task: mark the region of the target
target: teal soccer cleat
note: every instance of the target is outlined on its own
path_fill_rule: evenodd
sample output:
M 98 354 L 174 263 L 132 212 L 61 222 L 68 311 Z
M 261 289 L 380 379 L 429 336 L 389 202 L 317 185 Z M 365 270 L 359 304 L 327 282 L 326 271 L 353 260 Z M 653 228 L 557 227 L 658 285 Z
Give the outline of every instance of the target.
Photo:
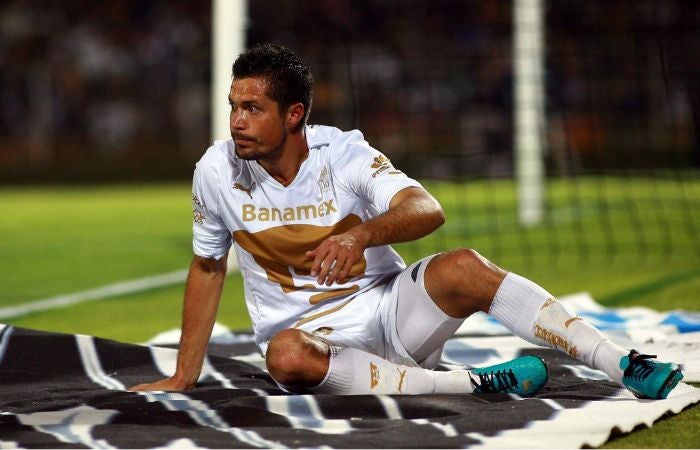
M 622 357 L 620 361 L 620 368 L 624 370 L 622 381 L 625 387 L 631 391 L 637 398 L 661 399 L 665 399 L 683 377 L 681 370 L 678 364 L 660 362 L 654 359 L 657 355 L 648 355 L 640 354 L 635 350 L 631 350 L 629 355 Z
M 513 393 L 522 396 L 531 396 L 540 391 L 548 379 L 548 373 L 546 365 L 540 357 L 530 355 L 517 358 L 507 362 L 482 368 L 475 368 L 470 370 L 470 377 L 475 393 Z

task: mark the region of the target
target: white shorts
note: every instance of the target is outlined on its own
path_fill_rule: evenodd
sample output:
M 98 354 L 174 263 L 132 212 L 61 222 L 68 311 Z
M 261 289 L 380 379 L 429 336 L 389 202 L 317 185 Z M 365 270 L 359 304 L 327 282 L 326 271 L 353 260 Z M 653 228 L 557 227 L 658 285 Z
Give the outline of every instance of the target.
M 445 341 L 459 328 L 463 320 L 450 317 L 435 304 L 426 291 L 424 280 L 425 270 L 434 254 L 414 263 L 383 284 L 357 296 L 344 307 L 336 312 L 304 324 L 297 328 L 321 337 L 335 345 L 360 349 L 376 355 L 395 363 L 410 366 L 419 366 L 432 369 L 439 363 Z

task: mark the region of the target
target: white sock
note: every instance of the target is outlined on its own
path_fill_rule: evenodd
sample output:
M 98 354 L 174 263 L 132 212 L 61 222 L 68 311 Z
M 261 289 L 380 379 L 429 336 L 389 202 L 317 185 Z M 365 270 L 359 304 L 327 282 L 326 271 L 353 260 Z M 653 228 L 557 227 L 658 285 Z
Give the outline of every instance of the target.
M 598 330 L 583 319 L 572 314 L 547 291 L 535 283 L 513 273 L 508 273 L 498 290 L 488 313 L 518 336 L 532 343 L 557 349 L 566 353 L 582 361 L 592 367 L 604 371 L 613 381 L 622 382 L 622 371 L 619 367 L 620 358 L 628 354 L 628 351 L 610 341 Z
M 409 367 L 393 363 L 374 355 L 358 349 L 350 348 L 343 348 L 332 351 L 328 372 L 324 380 L 317 386 L 311 389 L 314 393 L 347 395 L 370 394 L 416 394 L 439 393 L 472 393 L 473 389 L 467 370 L 446 371 L 435 371 L 418 367 Z

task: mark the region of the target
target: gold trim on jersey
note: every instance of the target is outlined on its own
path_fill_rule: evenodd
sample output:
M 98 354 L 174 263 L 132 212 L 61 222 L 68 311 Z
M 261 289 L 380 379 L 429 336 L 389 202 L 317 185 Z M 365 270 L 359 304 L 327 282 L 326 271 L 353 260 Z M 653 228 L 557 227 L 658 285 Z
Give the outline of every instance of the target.
M 324 316 L 334 313 L 338 311 L 347 305 L 352 301 L 357 298 L 357 294 L 346 301 L 335 307 L 329 309 L 306 317 L 296 322 L 293 326 L 294 329 L 304 324 Z M 389 275 L 377 281 L 373 284 L 369 285 L 362 293 L 363 294 L 368 292 L 371 290 L 383 285 L 391 279 L 395 274 L 393 275 Z
M 334 313 L 338 311 L 350 303 L 355 297 L 353 297 L 346 301 L 335 307 L 310 316 L 308 316 L 296 322 L 293 326 L 294 329 L 304 324 L 324 316 Z
M 332 226 L 322 226 L 303 224 L 289 224 L 270 228 L 254 233 L 243 230 L 233 232 L 232 236 L 236 243 L 251 254 L 258 265 L 265 270 L 268 280 L 278 284 L 284 293 L 288 293 L 308 289 L 317 291 L 308 297 L 310 304 L 317 304 L 323 301 L 352 293 L 361 288 L 355 284 L 336 289 L 322 290 L 321 286 L 310 283 L 304 284 L 299 286 L 295 284 L 294 275 L 309 277 L 313 260 L 306 257 L 305 252 L 314 249 L 330 236 L 340 234 L 360 224 L 361 220 L 359 216 L 350 214 Z M 348 276 L 349 280 L 363 275 L 367 265 L 366 259 L 363 257 L 352 266 Z

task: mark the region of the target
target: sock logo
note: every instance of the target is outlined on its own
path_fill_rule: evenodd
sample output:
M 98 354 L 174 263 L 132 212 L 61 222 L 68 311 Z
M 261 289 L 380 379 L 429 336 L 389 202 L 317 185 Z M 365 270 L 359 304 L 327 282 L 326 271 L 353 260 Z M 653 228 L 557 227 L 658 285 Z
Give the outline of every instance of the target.
M 566 320 L 564 324 L 567 329 L 573 322 L 574 322 L 578 320 L 583 320 L 582 318 L 577 316 L 570 319 Z
M 379 383 L 379 373 L 378 366 L 370 362 L 370 385 L 371 389 L 374 389 Z
M 399 377 L 398 392 L 401 393 L 403 384 L 406 374 L 407 370 L 406 369 L 402 371 L 402 370 L 397 368 L 398 374 L 399 372 Z
M 577 358 L 579 354 L 577 347 L 570 344 L 565 338 L 554 332 L 535 324 L 534 329 L 534 336 L 542 340 L 554 348 L 564 352 L 575 358 Z
M 546 309 L 547 308 L 555 302 L 557 300 L 554 298 L 549 298 L 544 302 L 540 308 L 540 310 Z

